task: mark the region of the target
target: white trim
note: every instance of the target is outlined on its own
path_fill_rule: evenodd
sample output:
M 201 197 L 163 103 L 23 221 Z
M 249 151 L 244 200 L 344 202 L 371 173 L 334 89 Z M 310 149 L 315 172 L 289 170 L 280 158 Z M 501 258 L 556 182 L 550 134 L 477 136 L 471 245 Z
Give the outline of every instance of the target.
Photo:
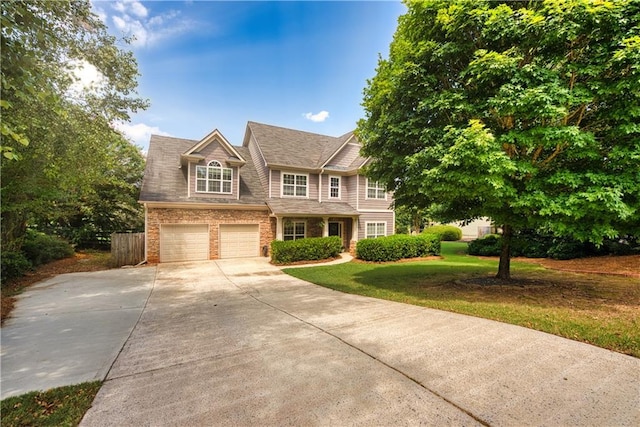
M 305 199 L 303 198 L 310 199 L 310 177 L 308 173 L 300 173 L 292 172 L 281 170 L 280 173 L 280 198 L 294 198 Z M 293 175 L 294 177 L 294 195 L 284 195 L 284 174 Z M 295 194 L 298 186 L 296 182 L 298 176 L 304 176 L 306 179 L 306 186 L 305 196 L 299 196 Z M 291 185 L 290 183 L 286 185 Z
M 248 210 L 269 211 L 268 205 L 264 204 L 257 205 L 243 204 L 230 204 L 226 203 L 222 204 L 216 204 L 213 198 L 211 202 L 201 203 L 190 203 L 168 202 L 158 202 L 148 201 L 140 202 L 152 209 L 200 209 L 223 210 Z
M 195 184 L 195 192 L 203 194 L 220 194 L 229 195 L 233 193 L 233 168 L 229 168 L 222 166 L 222 163 L 216 160 L 211 160 L 205 165 L 196 165 Z M 220 170 L 220 191 L 208 191 L 210 182 L 209 175 L 209 168 L 215 168 Z M 224 183 L 229 181 L 224 179 L 224 171 L 226 170 L 230 171 L 231 174 L 230 191 L 224 191 Z M 206 184 L 207 191 L 202 191 L 198 190 L 198 183 L 199 179 L 200 181 L 204 180 Z M 204 168 L 206 172 L 205 178 L 198 178 L 198 171 L 200 168 Z M 220 166 L 210 166 L 214 162 Z M 214 181 L 219 181 L 217 180 L 211 180 Z
M 247 162 L 233 147 L 222 134 L 218 129 L 215 129 L 193 146 L 186 152 L 182 154 L 186 155 L 190 155 L 191 153 L 199 151 L 206 146 L 215 140 L 217 135 L 219 142 L 228 153 L 231 153 L 243 162 Z
M 191 168 L 191 162 L 189 162 L 188 165 L 188 198 L 192 197 L 191 196 L 191 188 L 190 184 L 191 172 L 190 174 Z M 197 186 L 196 182 L 194 180 L 194 186 Z M 194 176 L 195 178 L 195 175 Z
M 388 224 L 387 221 L 366 221 L 365 224 L 364 230 L 364 234 L 365 238 L 370 238 L 372 237 L 368 237 L 367 229 L 369 224 L 376 224 L 376 236 L 373 238 L 378 237 L 388 236 L 387 235 L 387 228 Z M 384 234 L 380 235 L 377 234 L 377 226 L 380 224 L 384 224 Z
M 360 195 L 360 189 L 359 191 L 360 185 L 360 174 L 356 174 L 356 210 L 359 211 L 360 211 L 359 207 Z
M 342 198 L 342 180 L 340 175 L 328 175 L 328 199 L 341 200 Z M 334 198 L 331 194 L 332 187 L 331 184 L 331 179 L 333 178 L 337 178 L 338 180 L 338 196 Z
M 268 170 L 268 178 L 269 194 L 268 198 L 272 198 L 272 171 L 269 167 Z
M 387 200 L 387 196 L 388 192 L 385 187 L 384 192 L 384 198 L 374 197 L 369 197 L 368 195 L 369 191 L 369 182 L 370 180 L 367 176 L 366 181 L 365 196 L 365 200 Z M 379 181 L 371 180 L 373 182 L 377 184 L 375 188 L 377 194 L 380 189 Z
M 324 171 L 322 169 L 318 175 L 318 200 L 321 204 L 322 202 L 322 175 Z
M 240 172 L 241 168 L 239 167 L 236 168 L 237 172 L 237 193 L 236 200 L 240 200 Z M 233 168 L 232 170 L 232 180 L 233 178 Z
M 325 163 L 323 163 L 321 167 L 324 168 L 348 143 L 349 145 L 349 141 L 354 138 L 355 134 L 353 132 L 350 137 L 330 156 Z M 353 144 L 356 145 L 361 146 L 361 144 Z
M 358 212 L 369 213 L 391 213 L 396 211 L 389 209 L 361 209 L 363 210 L 358 210 Z

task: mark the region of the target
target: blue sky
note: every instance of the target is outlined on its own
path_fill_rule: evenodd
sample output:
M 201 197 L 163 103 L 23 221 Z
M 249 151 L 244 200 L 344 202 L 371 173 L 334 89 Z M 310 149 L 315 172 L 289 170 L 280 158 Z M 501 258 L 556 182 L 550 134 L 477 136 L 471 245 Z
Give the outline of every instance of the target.
M 330 135 L 338 136 L 354 129 L 358 119 L 364 117 L 361 105 L 366 80 L 374 76 L 379 54 L 386 58 L 399 16 L 407 9 L 397 1 L 239 2 L 187 1 L 93 1 L 94 9 L 115 36 L 135 36 L 135 40 L 128 48 L 134 52 L 140 69 L 139 94 L 151 102 L 149 110 L 133 115 L 130 123 L 121 125 L 121 129 L 138 145 L 146 150 L 150 133 L 193 139 L 200 139 L 216 128 L 234 145 L 241 145 L 248 120 Z

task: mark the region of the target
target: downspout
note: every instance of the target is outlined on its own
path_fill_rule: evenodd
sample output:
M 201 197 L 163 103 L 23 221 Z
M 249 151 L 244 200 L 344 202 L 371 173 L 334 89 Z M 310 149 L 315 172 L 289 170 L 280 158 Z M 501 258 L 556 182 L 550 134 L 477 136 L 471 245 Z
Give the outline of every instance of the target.
M 318 199 L 319 203 L 322 203 L 322 174 L 324 173 L 324 169 L 321 169 L 319 175 L 319 191 L 319 198 Z

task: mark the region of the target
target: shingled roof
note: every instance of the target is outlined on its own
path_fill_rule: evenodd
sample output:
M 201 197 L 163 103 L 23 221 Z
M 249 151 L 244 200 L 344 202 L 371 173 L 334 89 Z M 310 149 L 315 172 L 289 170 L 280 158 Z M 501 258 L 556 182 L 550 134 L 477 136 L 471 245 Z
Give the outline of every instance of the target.
M 151 135 L 149 150 L 147 157 L 146 167 L 139 200 L 143 202 L 211 203 L 212 199 L 197 196 L 187 197 L 187 168 L 180 168 L 180 155 L 194 146 L 199 141 L 155 135 Z M 248 162 L 241 168 L 240 177 L 240 199 L 216 199 L 215 204 L 231 204 L 264 205 L 266 196 L 260 184 L 258 175 L 252 162 Z M 251 157 L 248 149 L 244 147 L 233 147 L 243 158 L 247 159 Z
M 348 133 L 340 137 L 334 137 L 253 122 L 249 121 L 247 126 L 258 143 L 268 166 L 284 166 L 311 169 L 319 169 L 347 140 L 352 134 Z M 245 138 L 244 146 L 249 143 Z

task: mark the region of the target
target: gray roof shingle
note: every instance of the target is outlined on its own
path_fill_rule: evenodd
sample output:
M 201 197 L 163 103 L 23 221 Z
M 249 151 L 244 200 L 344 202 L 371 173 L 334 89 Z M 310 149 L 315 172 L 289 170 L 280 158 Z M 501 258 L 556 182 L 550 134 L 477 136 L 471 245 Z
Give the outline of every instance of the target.
M 359 216 L 359 212 L 349 204 L 341 202 L 320 202 L 316 200 L 310 200 L 306 199 L 302 200 L 290 199 L 269 198 L 266 203 L 275 215 L 294 215 L 306 216 L 310 215 L 327 216 Z
M 253 162 L 248 162 L 240 169 L 240 199 L 238 200 L 234 197 L 229 199 L 198 197 L 187 197 L 187 172 L 185 168 L 180 168 L 180 155 L 195 145 L 198 141 L 155 135 L 151 136 L 144 176 L 139 201 L 145 202 L 203 203 L 260 205 L 265 203 L 266 196 L 260 184 Z M 234 147 L 243 158 L 250 158 L 249 150 L 243 147 Z
M 258 123 L 249 121 L 247 126 L 257 141 L 268 165 L 274 165 L 296 167 L 311 169 L 319 169 L 327 159 L 331 157 L 344 143 L 350 134 L 346 134 L 339 138 Z

